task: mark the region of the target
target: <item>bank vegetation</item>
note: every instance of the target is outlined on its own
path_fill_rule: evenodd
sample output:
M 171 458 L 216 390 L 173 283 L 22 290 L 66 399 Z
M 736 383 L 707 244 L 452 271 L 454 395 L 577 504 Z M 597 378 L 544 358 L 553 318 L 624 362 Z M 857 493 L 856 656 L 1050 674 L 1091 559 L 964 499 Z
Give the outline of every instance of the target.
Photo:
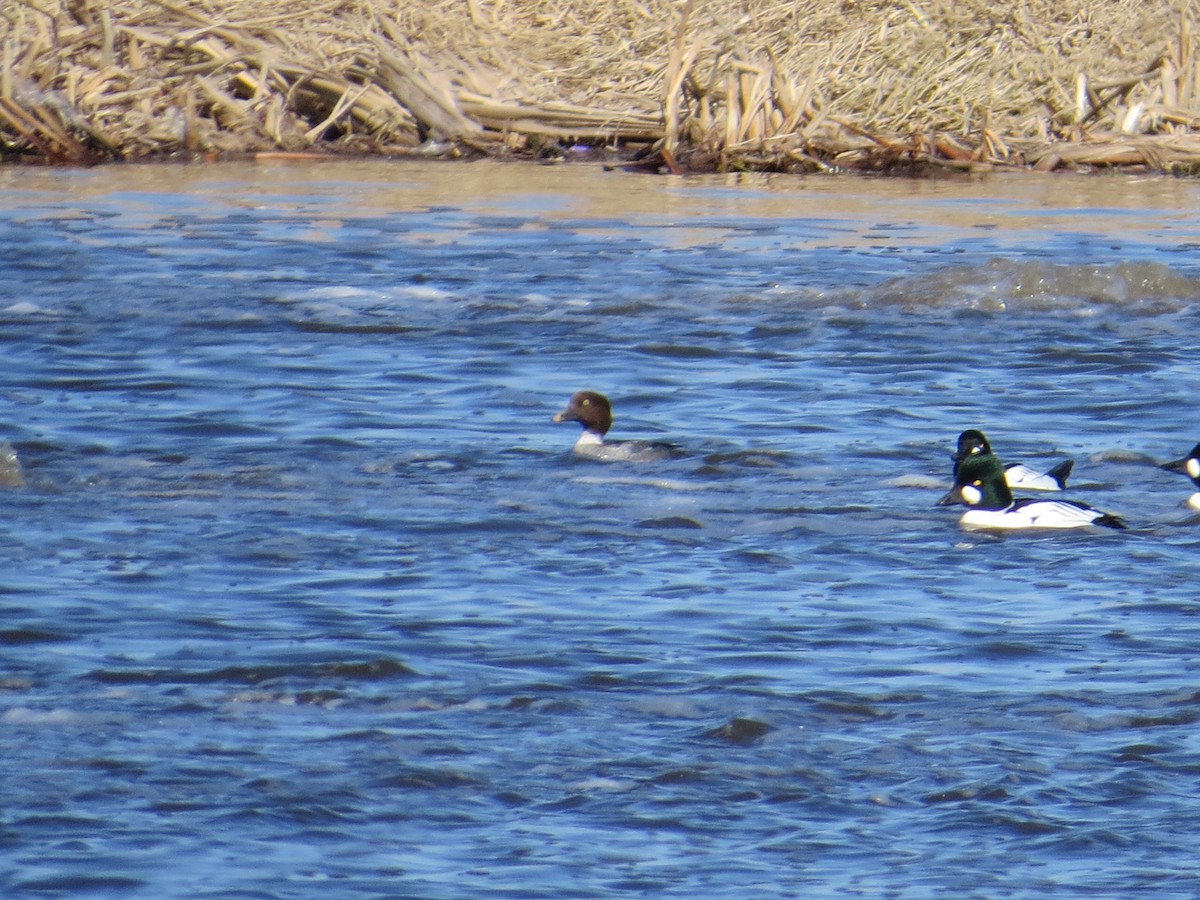
M 1200 69 L 1197 64 L 1197 0 L 678 0 L 200 0 L 5 0 L 0 7 L 0 158 L 77 164 L 152 158 L 211 159 L 250 154 L 505 156 L 542 159 L 605 158 L 667 171 L 785 170 L 790 171 L 1118 167 L 1200 173 Z

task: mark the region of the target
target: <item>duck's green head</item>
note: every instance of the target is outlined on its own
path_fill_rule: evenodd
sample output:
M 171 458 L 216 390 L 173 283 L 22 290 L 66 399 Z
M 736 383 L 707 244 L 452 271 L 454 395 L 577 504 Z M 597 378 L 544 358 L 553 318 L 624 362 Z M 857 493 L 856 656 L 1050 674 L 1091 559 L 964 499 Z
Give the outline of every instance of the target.
M 1013 496 L 1005 478 L 1003 467 L 998 457 L 990 452 L 966 456 L 959 464 L 955 476 L 955 486 L 939 503 L 946 505 L 959 502 L 977 509 L 1001 510 L 1013 505 Z

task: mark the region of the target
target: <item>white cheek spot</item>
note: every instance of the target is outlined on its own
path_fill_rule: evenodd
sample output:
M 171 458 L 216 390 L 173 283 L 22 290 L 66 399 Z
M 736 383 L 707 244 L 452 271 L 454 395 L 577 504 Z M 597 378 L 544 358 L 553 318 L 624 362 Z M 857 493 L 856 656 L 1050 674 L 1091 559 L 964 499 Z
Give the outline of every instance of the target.
M 1186 471 L 1189 476 L 1194 479 L 1200 476 L 1200 461 L 1195 456 L 1187 459 L 1185 466 Z
M 982 491 L 971 485 L 964 485 L 960 490 L 961 497 L 965 503 L 972 506 L 978 504 L 982 498 Z

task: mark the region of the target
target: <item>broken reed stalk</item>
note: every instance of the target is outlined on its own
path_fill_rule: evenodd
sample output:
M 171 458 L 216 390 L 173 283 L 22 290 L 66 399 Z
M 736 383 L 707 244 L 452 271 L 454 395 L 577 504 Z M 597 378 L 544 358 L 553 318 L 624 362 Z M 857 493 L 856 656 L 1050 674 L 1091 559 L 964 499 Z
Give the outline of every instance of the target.
M 698 51 L 698 45 L 693 45 L 685 54 L 684 39 L 694 6 L 694 0 L 685 0 L 670 44 L 664 80 L 664 98 L 663 102 L 664 118 L 662 152 L 663 160 L 669 169 L 676 170 L 675 155 L 680 142 L 679 125 L 679 103 L 682 84 Z
M 360 61 L 359 72 L 368 77 L 372 77 L 416 118 L 418 130 L 423 140 L 430 135 L 438 140 L 453 140 L 477 137 L 482 129 L 461 112 L 453 97 L 430 82 L 413 63 L 402 55 L 380 48 L 377 67 L 374 73 L 369 72 L 366 61 Z

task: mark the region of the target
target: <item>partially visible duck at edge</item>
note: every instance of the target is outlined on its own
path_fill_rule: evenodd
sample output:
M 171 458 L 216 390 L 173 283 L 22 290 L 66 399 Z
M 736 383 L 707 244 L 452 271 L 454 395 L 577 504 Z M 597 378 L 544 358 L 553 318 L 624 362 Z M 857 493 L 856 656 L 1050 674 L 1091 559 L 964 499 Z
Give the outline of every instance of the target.
M 1185 502 L 1185 505 L 1194 510 L 1200 511 L 1200 491 L 1191 493 Z M 1200 489 L 1200 478 L 1197 478 L 1192 480 L 1196 487 Z
M 22 467 L 18 455 L 9 442 L 0 440 L 0 487 L 20 487 L 24 485 L 24 477 Z
M 1200 444 L 1197 444 L 1187 456 L 1167 463 L 1161 464 L 1161 468 L 1188 476 L 1199 489 L 1200 487 Z M 1190 495 L 1185 504 L 1193 509 L 1200 510 L 1200 491 Z
M 1022 463 L 1011 463 L 1003 467 L 1005 480 L 1010 488 L 1047 491 L 1060 491 L 1065 489 L 1067 480 L 1073 468 L 1074 460 L 1068 458 L 1044 473 Z M 977 429 L 968 429 L 959 435 L 956 452 L 952 456 L 954 463 L 954 474 L 956 478 L 960 466 L 966 458 L 976 455 L 992 455 L 993 451 L 985 435 Z
M 656 461 L 684 455 L 679 449 L 669 444 L 637 440 L 606 441 L 605 437 L 610 429 L 613 421 L 611 403 L 602 393 L 584 390 L 573 394 L 564 409 L 552 417 L 552 423 L 577 422 L 583 428 L 573 448 L 574 452 L 592 458 L 608 461 Z
M 969 507 L 959 521 L 964 527 L 993 529 L 1074 528 L 1096 525 L 1123 530 L 1126 526 L 1122 519 L 1077 501 L 1054 499 L 1014 498 L 1006 480 L 1003 465 L 993 453 L 978 453 L 964 458 L 957 467 L 955 487 L 938 501 L 939 505 L 962 503 Z

